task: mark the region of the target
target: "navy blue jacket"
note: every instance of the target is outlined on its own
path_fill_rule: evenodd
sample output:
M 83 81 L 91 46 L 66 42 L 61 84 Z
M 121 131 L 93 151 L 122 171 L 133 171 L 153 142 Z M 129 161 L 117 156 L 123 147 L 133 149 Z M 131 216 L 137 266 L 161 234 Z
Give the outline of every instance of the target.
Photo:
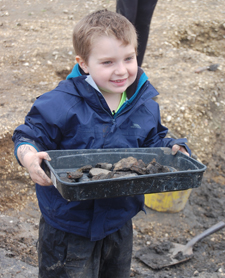
M 25 119 L 25 124 L 18 126 L 14 133 L 13 138 L 15 145 L 15 154 L 19 144 L 30 143 L 40 151 L 62 149 L 86 149 L 119 148 L 164 147 L 172 147 L 176 142 L 180 145 L 185 145 L 186 139 L 175 140 L 170 138 L 165 138 L 168 129 L 161 125 L 159 106 L 152 98 L 159 94 L 147 79 L 143 71 L 139 68 L 137 80 L 127 90 L 128 99 L 114 116 L 112 114 L 102 94 L 86 81 L 87 76 L 83 75 L 63 81 L 53 90 L 40 96 L 35 102 Z M 41 186 L 37 184 L 36 189 L 40 209 L 47 223 L 58 229 L 87 237 L 94 241 L 101 239 L 121 228 L 127 220 L 136 215 L 144 206 L 144 196 L 122 197 L 106 199 L 70 202 L 62 198 L 55 186 Z

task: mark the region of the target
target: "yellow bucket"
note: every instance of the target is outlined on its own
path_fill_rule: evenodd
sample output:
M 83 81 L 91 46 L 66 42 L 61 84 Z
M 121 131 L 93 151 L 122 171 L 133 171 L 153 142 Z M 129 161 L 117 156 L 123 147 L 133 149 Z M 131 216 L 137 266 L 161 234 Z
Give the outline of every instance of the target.
M 157 211 L 162 212 L 174 212 L 172 213 L 178 212 L 184 209 L 185 206 L 191 193 L 192 189 L 188 189 L 188 190 L 177 191 L 171 192 L 167 192 L 150 194 L 146 194 L 145 197 L 145 205 L 150 208 Z

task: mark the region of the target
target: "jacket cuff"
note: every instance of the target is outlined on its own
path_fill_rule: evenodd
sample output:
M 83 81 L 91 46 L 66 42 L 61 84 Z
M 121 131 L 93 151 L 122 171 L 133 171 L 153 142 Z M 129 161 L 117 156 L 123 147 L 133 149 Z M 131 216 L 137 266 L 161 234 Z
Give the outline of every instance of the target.
M 23 167 L 23 166 L 20 162 L 17 155 L 17 151 L 20 146 L 26 144 L 26 145 L 30 145 L 34 147 L 37 151 L 38 153 L 39 151 L 39 150 L 34 141 L 31 142 L 33 143 L 29 142 L 22 142 L 17 144 L 14 149 L 14 154 L 19 164 Z

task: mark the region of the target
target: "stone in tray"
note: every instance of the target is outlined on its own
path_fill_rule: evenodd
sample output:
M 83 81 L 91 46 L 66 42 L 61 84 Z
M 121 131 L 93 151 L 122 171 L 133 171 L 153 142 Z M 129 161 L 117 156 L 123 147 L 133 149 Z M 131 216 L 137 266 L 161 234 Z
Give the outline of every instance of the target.
M 140 175 L 145 175 L 146 173 L 146 166 L 144 162 L 140 159 L 141 160 L 136 161 L 130 168 L 131 171 L 136 173 Z
M 83 176 L 83 173 L 89 173 L 92 168 L 92 165 L 86 165 L 73 172 L 67 172 L 67 176 L 63 178 L 63 180 L 68 182 L 68 179 L 70 183 L 72 179 L 73 180 L 76 182 L 80 180 Z
M 161 173 L 170 172 L 171 170 L 166 166 L 160 165 L 162 164 L 157 163 L 155 159 L 153 159 L 146 167 L 146 174 L 152 174 Z
M 118 178 L 125 177 L 129 178 L 127 177 L 134 177 L 139 175 L 137 173 L 127 172 L 121 172 L 117 171 L 119 172 L 115 172 L 113 176 L 113 178 Z
M 81 178 L 83 177 L 83 172 L 82 172 L 78 170 L 77 171 L 71 172 L 67 172 L 67 178 L 70 179 L 77 181 Z
M 74 172 L 67 172 L 67 176 L 65 181 L 79 182 L 82 177 L 83 177 L 83 173 L 88 173 L 87 178 L 92 181 L 125 177 L 131 177 L 139 175 L 154 174 L 159 173 L 170 172 L 171 170 L 167 167 L 157 163 L 154 158 L 150 163 L 146 164 L 140 159 L 138 160 L 132 156 L 127 158 L 123 158 L 113 165 L 109 163 L 97 163 L 94 168 L 90 165 L 87 165 L 80 168 Z
M 99 168 L 107 170 L 111 170 L 113 166 L 111 163 L 100 163 L 96 164 L 95 168 Z
M 92 178 L 101 174 L 102 175 L 108 175 L 108 174 L 112 172 L 110 171 L 105 169 L 97 168 L 92 168 L 89 172 L 88 176 L 91 178 Z
M 95 180 L 99 180 L 110 179 L 114 177 L 114 173 L 109 171 L 110 172 L 106 174 L 102 173 L 101 173 L 97 175 L 93 176 L 91 180 L 94 181 Z
M 137 159 L 133 157 L 127 157 L 129 158 L 124 158 L 120 160 L 116 163 L 114 165 L 114 171 L 130 171 L 131 166 L 137 162 Z

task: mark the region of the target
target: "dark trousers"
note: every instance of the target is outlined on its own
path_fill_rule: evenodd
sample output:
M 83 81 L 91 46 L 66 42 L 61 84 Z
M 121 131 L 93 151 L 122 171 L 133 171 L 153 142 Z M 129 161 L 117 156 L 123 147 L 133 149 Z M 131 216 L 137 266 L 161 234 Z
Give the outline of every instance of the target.
M 87 238 L 58 230 L 46 223 L 43 217 L 41 217 L 39 229 L 38 255 L 39 265 L 39 278 L 130 278 L 130 268 L 132 252 L 133 231 L 132 226 L 132 221 L 130 220 L 119 230 L 101 240 L 93 242 Z
M 125 16 L 135 27 L 138 35 L 138 55 L 137 59 L 138 61 L 138 65 L 141 66 L 143 60 L 148 38 L 150 26 L 151 21 L 154 10 L 157 3 L 157 0 L 117 0 L 116 11 L 121 14 Z

